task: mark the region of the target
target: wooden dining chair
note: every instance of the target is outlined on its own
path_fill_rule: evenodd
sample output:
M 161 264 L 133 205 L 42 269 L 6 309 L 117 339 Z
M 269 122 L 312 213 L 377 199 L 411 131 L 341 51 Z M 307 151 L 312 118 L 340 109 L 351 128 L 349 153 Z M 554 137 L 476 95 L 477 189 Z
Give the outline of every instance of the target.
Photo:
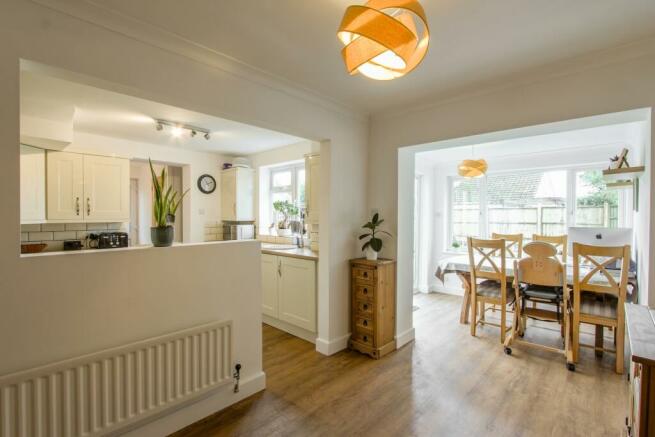
M 508 330 L 506 318 L 507 314 L 507 306 L 514 302 L 514 293 L 508 293 L 506 269 L 506 243 L 504 239 L 487 240 L 468 237 L 467 240 L 471 280 L 471 299 L 470 312 L 471 335 L 475 336 L 478 323 L 500 327 L 500 341 L 503 345 Z M 500 324 L 492 323 L 485 320 L 484 315 L 484 304 L 498 305 L 501 311 Z M 482 307 L 480 317 L 477 318 L 478 306 Z
M 541 235 L 537 234 L 533 234 L 532 239 L 533 241 L 537 241 L 549 243 L 555 246 L 559 251 L 561 255 L 561 260 L 565 265 L 567 258 L 567 249 L 568 237 L 567 235 L 551 236 Z
M 516 302 L 511 332 L 505 342 L 505 354 L 512 354 L 511 344 L 515 343 L 524 345 L 562 354 L 566 357 L 568 370 L 575 371 L 571 350 L 569 292 L 566 275 L 566 268 L 557 257 L 557 251 L 554 245 L 544 242 L 531 242 L 524 247 L 524 252 L 528 255 L 520 260 L 514 260 L 514 281 L 513 286 Z M 559 323 L 562 327 L 563 347 L 559 348 L 525 340 L 524 335 L 527 325 L 527 318 Z M 539 303 L 540 307 L 528 307 L 527 302 Z
M 601 351 L 612 352 L 616 353 L 616 372 L 622 374 L 624 370 L 624 337 L 625 333 L 624 310 L 624 305 L 626 297 L 630 257 L 630 246 L 610 247 L 592 246 L 574 243 L 573 248 L 573 317 L 572 336 L 573 358 L 576 363 L 579 359 L 579 347 L 584 346 L 589 346 Z M 596 325 L 596 328 L 609 327 L 615 330 L 616 351 L 606 350 L 602 343 L 602 335 L 595 346 L 580 344 L 580 327 L 582 323 Z M 620 276 L 618 282 L 608 270 L 608 266 L 620 266 Z
M 506 248 L 508 256 L 512 258 L 521 258 L 523 251 L 523 234 L 504 234 L 492 233 L 492 240 L 501 239 L 505 240 L 506 244 Z

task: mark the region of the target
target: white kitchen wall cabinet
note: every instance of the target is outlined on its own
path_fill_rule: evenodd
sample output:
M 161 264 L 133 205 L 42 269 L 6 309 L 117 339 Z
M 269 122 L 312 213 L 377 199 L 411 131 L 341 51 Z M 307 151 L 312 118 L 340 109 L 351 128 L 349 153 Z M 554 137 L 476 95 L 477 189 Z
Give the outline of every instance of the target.
M 64 220 L 77 221 L 84 220 L 84 211 L 82 206 L 84 199 L 84 155 L 73 153 L 48 151 L 46 155 L 46 164 L 47 220 Z
M 46 163 L 47 221 L 54 221 L 117 222 L 124 221 L 129 221 L 129 159 L 53 151 L 48 151 L 46 157 Z
M 316 290 L 316 261 L 285 256 L 279 256 L 267 254 L 262 254 L 262 310 L 264 315 L 273 319 L 264 319 L 274 326 L 295 335 L 302 335 L 302 333 L 288 327 L 295 327 L 301 328 L 307 333 L 316 333 L 317 329 Z
M 262 254 L 261 270 L 262 278 L 262 313 L 271 317 L 278 318 L 278 278 L 281 273 L 278 258 L 277 256 L 268 254 Z
M 254 170 L 246 168 L 236 167 L 221 172 L 221 216 L 223 221 L 254 221 L 254 199 L 253 195 L 254 189 Z
M 305 160 L 306 180 L 305 184 L 306 196 L 306 201 L 307 223 L 312 224 L 318 224 L 319 220 L 320 200 L 320 155 L 315 154 L 305 156 Z
M 24 145 L 20 145 L 20 213 L 21 223 L 40 223 L 46 221 L 46 163 L 45 150 Z
M 130 172 L 129 159 L 89 155 L 84 155 L 84 212 L 86 221 L 129 221 L 130 217 Z

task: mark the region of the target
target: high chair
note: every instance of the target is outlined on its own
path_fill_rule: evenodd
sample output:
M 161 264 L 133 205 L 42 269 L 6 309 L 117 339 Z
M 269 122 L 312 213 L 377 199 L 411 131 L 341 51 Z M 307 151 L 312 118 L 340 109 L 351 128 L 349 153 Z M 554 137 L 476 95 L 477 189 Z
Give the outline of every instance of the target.
M 557 258 L 557 250 L 552 244 L 541 242 L 533 242 L 526 245 L 523 249 L 528 256 L 519 260 L 514 260 L 514 281 L 513 285 L 516 303 L 515 308 L 515 315 L 511 331 L 504 344 L 505 353 L 509 355 L 512 353 L 511 345 L 515 343 L 537 348 L 565 355 L 567 362 L 567 368 L 571 371 L 575 370 L 570 344 L 569 297 L 565 267 Z M 528 341 L 523 338 L 526 328 L 527 318 L 560 323 L 562 327 L 562 334 L 564 338 L 563 348 L 558 348 Z M 539 305 L 528 307 L 528 302 Z
M 567 251 L 568 235 L 550 236 L 535 234 L 533 234 L 532 238 L 534 242 L 535 241 L 540 241 L 548 243 L 554 245 L 556 249 L 561 250 L 561 259 L 563 264 L 566 264 L 567 260 Z

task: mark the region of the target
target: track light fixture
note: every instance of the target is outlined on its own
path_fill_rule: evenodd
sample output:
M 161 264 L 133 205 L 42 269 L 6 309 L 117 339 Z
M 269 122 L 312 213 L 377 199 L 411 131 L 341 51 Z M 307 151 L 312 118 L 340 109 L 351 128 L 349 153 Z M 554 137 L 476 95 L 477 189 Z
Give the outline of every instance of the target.
M 185 129 L 186 130 L 189 131 L 192 138 L 196 136 L 198 133 L 205 134 L 203 135 L 206 140 L 210 140 L 210 131 L 206 129 L 186 124 L 174 122 L 166 120 L 160 119 L 156 119 L 156 131 L 163 131 L 165 126 L 170 128 L 170 132 L 172 136 L 176 137 L 180 137 Z

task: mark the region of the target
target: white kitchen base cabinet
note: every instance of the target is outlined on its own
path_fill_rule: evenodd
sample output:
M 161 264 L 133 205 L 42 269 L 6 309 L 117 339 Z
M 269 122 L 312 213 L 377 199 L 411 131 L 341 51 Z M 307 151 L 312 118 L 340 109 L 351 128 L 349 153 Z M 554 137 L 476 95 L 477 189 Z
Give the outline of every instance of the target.
M 262 262 L 261 266 L 262 276 L 262 310 L 263 314 L 276 318 L 278 317 L 278 257 L 273 255 L 262 254 Z
M 315 341 L 316 325 L 316 261 L 276 255 L 262 254 L 262 310 L 265 322 L 273 326 L 310 341 Z

